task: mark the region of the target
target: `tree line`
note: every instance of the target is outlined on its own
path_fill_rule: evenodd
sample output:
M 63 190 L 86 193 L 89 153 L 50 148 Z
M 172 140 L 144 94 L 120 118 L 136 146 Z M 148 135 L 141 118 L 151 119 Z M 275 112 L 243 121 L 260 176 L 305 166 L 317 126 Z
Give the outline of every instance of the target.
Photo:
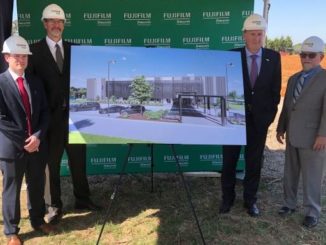
M 275 50 L 275 51 L 292 53 L 295 52 L 295 48 L 294 48 L 292 40 L 290 36 L 287 36 L 285 37 L 282 36 L 279 38 L 272 39 L 266 38 L 266 47 L 271 49 Z

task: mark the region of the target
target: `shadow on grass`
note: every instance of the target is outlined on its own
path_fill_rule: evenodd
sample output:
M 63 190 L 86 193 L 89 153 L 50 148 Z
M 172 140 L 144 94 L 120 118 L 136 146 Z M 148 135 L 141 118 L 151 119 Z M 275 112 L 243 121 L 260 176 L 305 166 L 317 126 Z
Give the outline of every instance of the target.
M 322 215 L 318 226 L 314 229 L 308 230 L 303 228 L 301 224 L 303 218 L 302 195 L 302 188 L 299 189 L 298 202 L 298 212 L 286 218 L 282 218 L 277 215 L 277 211 L 282 204 L 282 185 L 283 161 L 282 157 L 275 159 L 275 155 L 281 156 L 285 153 L 281 150 L 273 151 L 266 148 L 264 169 L 258 196 L 258 205 L 261 210 L 261 216 L 257 218 L 250 218 L 243 207 L 242 195 L 243 191 L 241 180 L 236 185 L 236 191 L 237 197 L 234 205 L 229 214 L 223 215 L 218 215 L 218 207 L 220 200 L 220 178 L 207 178 L 185 177 L 190 187 L 193 203 L 207 244 L 322 244 L 326 244 L 326 218 Z M 151 178 L 148 174 L 123 175 L 122 183 L 112 204 L 111 214 L 107 220 L 100 244 L 202 244 L 179 174 L 154 175 L 154 193 L 151 192 Z M 34 232 L 22 233 L 22 237 L 27 240 L 27 244 L 96 244 L 111 195 L 119 176 L 89 176 L 93 201 L 106 207 L 102 212 L 82 212 L 76 213 L 73 208 L 74 200 L 71 187 L 70 178 L 62 178 L 64 206 L 65 214 L 59 228 L 61 234 L 38 239 L 41 234 Z M 24 230 L 30 230 L 28 220 L 23 220 Z M 325 201 L 325 188 L 322 196 Z

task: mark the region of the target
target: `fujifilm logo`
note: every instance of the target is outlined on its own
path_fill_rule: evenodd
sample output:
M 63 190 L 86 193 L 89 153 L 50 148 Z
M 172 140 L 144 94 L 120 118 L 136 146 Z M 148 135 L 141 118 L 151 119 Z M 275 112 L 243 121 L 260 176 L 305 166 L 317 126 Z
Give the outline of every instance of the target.
M 91 38 L 71 38 L 69 39 L 70 38 L 64 40 L 77 44 L 90 45 L 92 45 L 93 41 L 93 39 Z
M 31 23 L 31 14 L 29 13 L 22 13 L 18 14 L 18 16 L 19 26 L 30 27 Z
M 191 13 L 189 12 L 175 12 L 169 13 L 171 12 L 165 12 L 167 13 L 163 13 L 163 17 L 164 21 L 175 21 L 176 23 L 176 25 L 190 25 Z
M 128 13 L 124 13 L 124 19 L 127 20 L 140 20 L 151 19 L 151 13 L 130 13 L 126 12 Z
M 138 26 L 150 26 L 151 24 L 151 13 L 143 13 L 141 12 L 137 13 L 133 13 L 127 12 L 123 14 L 123 17 L 125 21 L 132 21 L 136 22 Z
M 132 42 L 132 39 L 130 38 L 106 38 L 108 39 L 104 39 L 104 45 L 109 46 L 131 46 Z
M 175 162 L 175 157 L 172 155 L 165 155 L 164 157 L 164 161 L 171 162 Z M 178 155 L 176 156 L 179 161 L 189 161 L 189 155 Z
M 200 162 L 211 162 L 212 165 L 218 165 L 222 164 L 222 154 L 204 154 L 199 156 Z
M 66 17 L 65 26 L 71 26 L 71 13 L 65 13 L 65 19 Z
M 216 24 L 229 24 L 231 15 L 230 12 L 231 11 L 210 11 L 208 12 L 203 12 L 202 15 L 203 19 L 206 20 L 214 20 Z
M 245 18 L 246 18 L 252 14 L 254 12 L 251 10 L 243 10 L 242 13 L 242 17 Z
M 91 164 L 94 165 L 101 165 L 112 164 L 116 164 L 117 162 L 117 158 L 115 157 L 100 157 L 96 158 L 91 158 Z
M 169 47 L 171 43 L 171 38 L 144 38 L 144 45 L 147 46 L 156 46 L 154 47 L 160 46 Z
M 189 46 L 194 46 L 199 49 L 202 49 L 209 48 L 210 38 L 211 37 L 184 37 L 182 40 L 183 44 Z
M 84 20 L 104 20 L 111 19 L 111 13 L 84 13 Z
M 131 163 L 147 163 L 151 161 L 151 157 L 149 156 L 139 156 L 135 157 L 128 157 L 128 162 Z
M 218 154 L 206 154 L 204 155 L 200 155 L 200 160 L 203 161 L 207 161 L 218 160 L 222 159 L 222 155 Z
M 244 45 L 244 41 L 242 36 L 222 36 L 221 39 L 222 44 L 232 44 L 234 48 L 235 47 L 242 47 Z
M 92 21 L 96 23 L 98 27 L 99 26 L 111 26 L 112 18 L 112 14 L 109 12 L 102 12 L 98 13 L 84 13 L 83 17 L 85 21 Z

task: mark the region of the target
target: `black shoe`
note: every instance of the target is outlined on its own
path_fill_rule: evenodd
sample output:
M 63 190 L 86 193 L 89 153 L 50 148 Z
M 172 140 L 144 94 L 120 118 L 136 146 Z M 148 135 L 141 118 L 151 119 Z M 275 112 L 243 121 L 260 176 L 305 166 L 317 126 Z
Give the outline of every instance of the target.
M 232 201 L 231 203 L 229 202 L 223 201 L 219 208 L 219 212 L 220 214 L 224 214 L 229 213 L 231 208 L 233 205 Z
M 62 210 L 62 209 L 54 207 L 49 207 L 48 210 L 47 219 L 49 224 L 54 225 L 58 224 L 61 220 L 63 215 Z
M 312 228 L 316 226 L 317 226 L 318 222 L 318 218 L 310 216 L 305 216 L 304 220 L 302 224 L 307 228 Z
M 255 217 L 259 216 L 260 212 L 259 209 L 255 203 L 254 203 L 250 205 L 248 204 L 244 204 L 244 206 L 247 210 L 247 212 L 251 217 Z
M 76 201 L 75 204 L 75 209 L 80 210 L 99 211 L 103 209 L 104 208 L 100 206 L 95 204 L 90 200 L 88 201 Z
M 279 215 L 283 217 L 284 217 L 291 214 L 295 212 L 295 209 L 292 209 L 285 206 L 284 206 L 280 208 L 278 212 Z

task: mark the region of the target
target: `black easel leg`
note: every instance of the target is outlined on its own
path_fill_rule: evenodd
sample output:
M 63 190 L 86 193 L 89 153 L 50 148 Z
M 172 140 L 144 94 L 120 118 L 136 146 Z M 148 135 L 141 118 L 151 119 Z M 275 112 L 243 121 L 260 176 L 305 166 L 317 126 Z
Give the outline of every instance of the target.
M 204 245 L 206 244 L 205 241 L 197 216 L 192 202 L 191 195 L 189 189 L 189 187 L 186 182 L 184 178 L 183 172 L 181 170 L 180 164 L 178 159 L 176 153 L 174 146 L 175 145 L 170 145 L 175 159 L 179 174 L 181 177 L 184 187 L 185 190 L 187 195 L 188 201 L 192 210 L 197 226 L 201 237 L 202 242 Z
M 150 144 L 151 152 L 151 190 L 152 194 L 154 190 L 154 155 L 153 151 L 154 147 L 154 144 Z
M 125 174 L 126 169 L 128 161 L 128 159 L 130 155 L 133 144 L 128 144 L 128 151 L 124 161 L 123 164 L 118 181 L 114 188 L 113 193 L 111 194 L 109 206 L 108 206 L 106 214 L 104 217 L 104 218 L 101 230 L 96 244 L 98 245 L 100 241 L 105 225 L 110 215 L 111 211 L 112 204 L 116 195 L 117 192 L 121 184 L 123 174 Z

